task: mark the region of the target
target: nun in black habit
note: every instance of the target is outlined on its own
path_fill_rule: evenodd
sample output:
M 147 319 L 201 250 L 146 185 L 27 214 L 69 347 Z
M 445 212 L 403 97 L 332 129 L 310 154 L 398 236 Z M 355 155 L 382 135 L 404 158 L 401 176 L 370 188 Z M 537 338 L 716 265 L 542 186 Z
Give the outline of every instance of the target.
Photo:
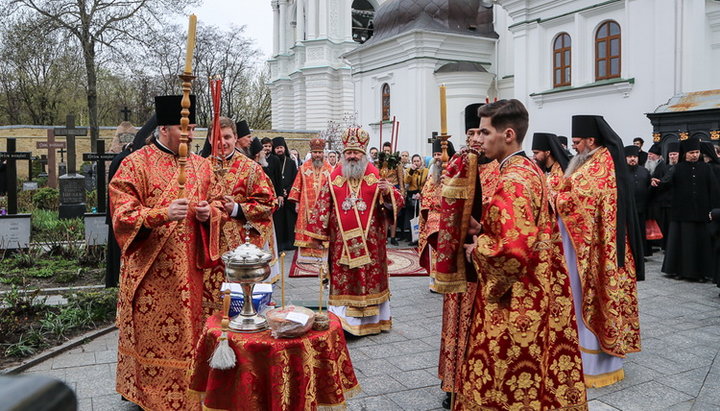
M 698 281 L 704 281 L 715 277 L 715 258 L 713 253 L 709 222 L 711 209 L 720 207 L 720 189 L 710 166 L 701 160 L 700 149 L 700 140 L 696 138 L 689 138 L 680 142 L 680 154 L 678 164 L 671 169 L 668 178 L 662 181 L 671 185 L 673 193 L 671 219 L 666 252 L 661 271 L 669 275 Z
M 288 196 L 294 183 L 297 173 L 297 166 L 290 156 L 289 150 L 283 137 L 276 137 L 272 140 L 273 152 L 279 160 L 280 165 L 279 170 L 279 175 L 280 191 L 277 186 L 275 191 L 280 193 L 279 204 L 279 208 L 273 215 L 279 250 L 290 250 L 295 249 L 294 245 L 294 233 L 297 216 L 294 203 L 286 201 Z

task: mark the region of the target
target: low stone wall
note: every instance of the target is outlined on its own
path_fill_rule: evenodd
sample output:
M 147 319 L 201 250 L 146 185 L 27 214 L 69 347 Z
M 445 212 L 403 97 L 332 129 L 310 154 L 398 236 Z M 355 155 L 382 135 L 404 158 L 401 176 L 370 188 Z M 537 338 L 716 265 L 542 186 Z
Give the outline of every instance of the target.
M 64 126 L 41 126 L 18 125 L 14 126 L 0 126 L 0 151 L 6 151 L 6 138 L 16 138 L 17 152 L 31 152 L 33 156 L 47 155 L 47 149 L 36 149 L 36 143 L 42 141 L 47 141 L 47 129 L 63 127 Z M 309 140 L 317 136 L 320 132 L 316 131 L 258 130 L 254 130 L 252 135 L 260 138 L 267 137 L 272 138 L 280 136 L 284 137 L 289 147 L 297 149 L 303 159 L 309 148 Z M 78 166 L 83 163 L 81 154 L 90 152 L 90 137 L 76 137 L 76 162 Z M 208 129 L 202 128 L 196 130 L 190 149 L 194 151 L 203 147 Z M 116 131 L 116 127 L 100 127 L 100 138 L 105 141 L 106 150 L 109 150 Z M 19 178 L 26 180 L 28 175 L 28 162 L 20 160 L 17 164 L 17 173 Z M 55 141 L 65 141 L 65 137 L 57 136 Z M 60 159 L 59 152 L 56 157 L 59 163 Z M 67 152 L 63 155 L 67 158 Z

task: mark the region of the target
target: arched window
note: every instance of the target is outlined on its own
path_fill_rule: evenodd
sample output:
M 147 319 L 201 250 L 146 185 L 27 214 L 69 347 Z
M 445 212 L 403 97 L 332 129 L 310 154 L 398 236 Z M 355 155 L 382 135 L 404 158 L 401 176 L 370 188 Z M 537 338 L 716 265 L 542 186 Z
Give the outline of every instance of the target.
M 559 33 L 556 37 L 553 43 L 553 83 L 554 87 L 569 86 L 571 85 L 571 39 L 569 33 Z
M 599 26 L 595 38 L 595 50 L 596 54 L 595 61 L 595 65 L 596 81 L 600 80 L 620 77 L 621 59 L 621 33 L 619 24 L 614 21 L 606 21 Z
M 390 88 L 388 84 L 384 83 L 382 87 L 382 101 L 381 99 L 382 107 L 382 121 L 390 121 Z

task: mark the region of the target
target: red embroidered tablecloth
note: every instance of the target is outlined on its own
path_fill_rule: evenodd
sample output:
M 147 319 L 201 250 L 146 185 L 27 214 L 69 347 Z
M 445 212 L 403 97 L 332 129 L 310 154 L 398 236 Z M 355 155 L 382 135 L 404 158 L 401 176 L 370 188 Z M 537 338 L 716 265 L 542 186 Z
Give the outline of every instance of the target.
M 270 331 L 249 334 L 229 333 L 229 342 L 236 355 L 237 361 L 235 368 L 227 370 L 217 370 L 210 367 L 208 361 L 214 351 L 221 332 L 220 326 L 221 318 L 219 313 L 209 317 L 197 346 L 191 370 L 192 374 L 190 390 L 203 396 L 203 409 L 220 410 L 313 410 L 321 407 L 344 406 L 346 400 L 359 391 L 360 387 L 356 378 L 339 319 L 329 312 L 330 328 L 326 331 L 311 331 L 299 338 L 287 339 L 276 339 L 270 336 Z

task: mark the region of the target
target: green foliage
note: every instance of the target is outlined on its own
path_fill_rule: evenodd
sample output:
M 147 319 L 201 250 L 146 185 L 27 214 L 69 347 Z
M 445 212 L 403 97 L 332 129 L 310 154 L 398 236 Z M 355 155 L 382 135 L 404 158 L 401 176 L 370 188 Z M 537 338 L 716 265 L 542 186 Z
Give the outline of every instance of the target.
M 7 196 L 0 196 L 0 208 L 2 208 L 7 209 L 8 205 L 7 198 Z
M 37 209 L 47 210 L 51 210 L 56 211 L 59 207 L 59 190 L 52 188 L 48 187 L 44 187 L 33 191 L 32 200 L 33 205 Z
M 22 334 L 17 342 L 11 344 L 7 344 L 4 353 L 6 357 L 26 357 L 34 354 L 39 350 L 47 346 L 43 334 L 38 330 L 32 329 Z
M 83 269 L 79 268 L 76 270 L 69 270 L 60 272 L 56 274 L 55 279 L 57 282 L 65 284 L 71 283 L 77 280 L 80 276 Z
M 74 256 L 78 253 L 74 248 L 80 247 L 74 242 L 84 240 L 84 223 L 82 218 L 60 220 L 56 211 L 41 210 L 37 208 L 32 215 L 32 230 L 31 235 L 33 241 L 48 243 L 51 249 L 51 253 L 56 255 L 59 254 Z
M 23 213 L 29 213 L 33 212 L 35 208 L 34 204 L 32 200 L 33 194 L 36 190 L 30 191 L 18 191 L 17 196 L 17 204 L 18 212 Z
M 101 322 L 113 320 L 116 314 L 117 298 L 118 288 L 107 288 L 99 290 L 78 292 L 67 296 L 68 300 L 68 306 L 75 307 L 82 309 L 90 322 Z
M 86 206 L 86 211 L 88 212 L 92 212 L 92 208 L 97 206 L 97 190 L 93 190 L 86 193 L 86 198 L 85 202 Z
M 400 153 L 396 151 L 395 153 L 387 154 L 383 151 L 378 152 L 378 162 L 381 166 L 383 168 L 392 170 L 396 169 L 401 160 Z

